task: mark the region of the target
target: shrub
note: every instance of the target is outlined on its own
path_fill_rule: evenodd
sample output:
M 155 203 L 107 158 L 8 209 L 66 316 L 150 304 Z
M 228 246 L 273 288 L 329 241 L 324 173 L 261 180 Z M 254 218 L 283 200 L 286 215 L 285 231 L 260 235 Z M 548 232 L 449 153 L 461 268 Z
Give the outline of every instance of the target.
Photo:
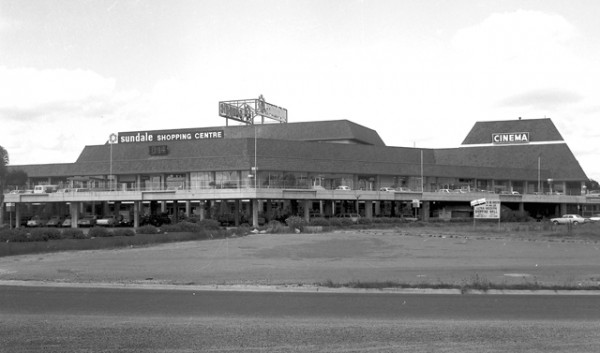
M 28 237 L 28 231 L 22 228 L 16 228 L 14 229 L 5 229 L 1 231 L 0 232 L 0 241 L 5 242 L 25 242 L 30 241 Z
M 157 234 L 159 231 L 157 227 L 150 225 L 144 225 L 146 226 L 139 227 L 136 231 L 137 234 Z
M 321 217 L 317 217 L 310 219 L 310 222 L 309 222 L 311 226 L 330 226 L 330 222 L 329 219 Z
M 199 232 L 203 230 L 203 228 L 200 224 L 184 221 L 183 222 L 175 223 L 176 224 L 165 225 L 161 227 L 161 231 L 168 233 L 171 232 L 195 232 L 193 233 Z
M 88 239 L 88 238 L 81 229 L 71 228 L 63 230 L 62 234 L 63 238 L 68 239 Z
M 88 233 L 89 237 L 95 238 L 96 237 L 109 237 L 113 236 L 113 233 L 109 231 L 105 228 L 101 227 L 93 227 L 92 229 L 91 227 Z
M 31 231 L 31 238 L 34 239 L 38 239 L 42 241 L 53 240 L 61 239 L 62 238 L 62 234 L 59 229 L 53 228 L 36 228 Z M 39 241 L 37 240 L 32 240 L 35 241 Z
M 127 228 L 117 228 L 119 229 L 114 229 L 113 234 L 114 232 L 114 236 L 135 236 L 135 232 L 133 229 Z
M 339 218 L 335 217 L 334 218 L 330 218 L 329 221 L 330 226 L 335 227 L 341 227 L 343 226 L 342 219 L 343 218 Z
M 285 221 L 288 227 L 293 231 L 296 229 L 302 230 L 305 224 L 306 223 L 304 219 L 298 216 L 290 216 L 292 217 L 288 217 Z
M 28 235 L 28 241 L 48 241 L 48 235 L 45 228 L 34 228 L 33 230 L 32 228 Z
M 267 225 L 267 232 L 270 233 L 283 233 L 285 229 L 282 223 L 278 221 L 274 220 L 272 221 L 270 221 Z
M 217 220 L 209 219 L 206 219 L 196 222 L 201 225 L 204 229 L 211 230 L 217 230 L 221 228 L 220 225 L 220 224 Z
M 362 217 L 358 219 L 358 224 L 366 225 L 370 225 L 373 224 L 373 218 L 370 218 Z

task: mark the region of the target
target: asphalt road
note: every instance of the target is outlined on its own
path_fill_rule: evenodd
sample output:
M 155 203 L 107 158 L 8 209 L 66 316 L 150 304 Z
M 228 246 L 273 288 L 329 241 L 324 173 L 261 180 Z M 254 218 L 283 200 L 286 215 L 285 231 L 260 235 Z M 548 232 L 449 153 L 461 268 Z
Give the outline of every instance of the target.
M 74 288 L 0 286 L 0 352 L 7 352 L 197 352 L 395 352 L 399 351 L 422 352 L 600 352 L 600 297 L 591 295 L 432 295 L 377 293 L 294 293 Z

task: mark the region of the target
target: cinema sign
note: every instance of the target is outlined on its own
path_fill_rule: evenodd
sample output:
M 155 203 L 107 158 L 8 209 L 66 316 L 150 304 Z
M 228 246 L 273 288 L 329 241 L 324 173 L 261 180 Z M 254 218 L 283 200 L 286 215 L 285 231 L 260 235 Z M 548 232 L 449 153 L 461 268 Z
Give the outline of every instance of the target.
M 529 132 L 515 132 L 513 133 L 496 133 L 492 134 L 492 144 L 516 144 L 529 143 L 530 139 Z

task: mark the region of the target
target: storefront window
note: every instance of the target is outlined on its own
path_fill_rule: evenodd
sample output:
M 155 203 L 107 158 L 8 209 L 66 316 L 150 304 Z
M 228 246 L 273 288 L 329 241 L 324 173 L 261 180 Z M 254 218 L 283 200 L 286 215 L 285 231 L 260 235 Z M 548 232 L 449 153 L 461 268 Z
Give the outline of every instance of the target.
M 190 175 L 190 188 L 195 189 L 204 189 L 211 188 L 214 184 L 213 172 L 191 172 Z
M 240 171 L 225 171 L 223 172 L 215 172 L 215 188 L 238 188 L 240 183 Z
M 185 189 L 186 181 L 186 175 L 184 174 L 171 174 L 166 176 L 166 185 L 168 190 L 178 190 Z

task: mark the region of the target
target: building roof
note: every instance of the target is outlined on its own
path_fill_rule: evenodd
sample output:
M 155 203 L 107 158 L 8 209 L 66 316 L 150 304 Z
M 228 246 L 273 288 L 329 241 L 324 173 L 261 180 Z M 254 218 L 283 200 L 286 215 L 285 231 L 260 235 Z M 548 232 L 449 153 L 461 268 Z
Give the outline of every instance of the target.
M 140 131 L 120 132 L 118 136 L 127 135 L 134 135 L 138 133 L 154 132 L 163 134 L 182 133 L 194 133 L 200 131 L 223 131 L 224 139 L 254 138 L 256 132 L 257 138 L 277 139 L 291 141 L 309 141 L 349 143 L 380 146 L 385 146 L 384 142 L 376 131 L 346 120 L 334 120 L 330 121 L 302 122 L 280 124 L 276 123 L 249 125 L 243 125 L 201 128 L 180 129 L 153 131 Z
M 500 122 L 477 122 L 461 147 L 449 149 L 427 149 L 385 146 L 375 131 L 345 120 L 335 121 L 257 125 L 256 140 L 253 126 L 246 126 L 160 131 L 159 133 L 182 133 L 186 131 L 206 131 L 219 129 L 224 132 L 223 138 L 162 142 L 123 143 L 86 146 L 75 163 L 19 166 L 8 167 L 22 169 L 31 177 L 55 177 L 108 175 L 112 169 L 113 174 L 155 174 L 211 171 L 251 170 L 256 157 L 258 169 L 265 171 L 289 171 L 321 173 L 376 175 L 419 176 L 422 168 L 425 176 L 507 180 L 537 180 L 539 176 L 545 180 L 549 178 L 567 181 L 584 181 L 587 177 L 573 154 L 549 119 Z M 489 137 L 491 133 L 530 132 L 532 142 L 508 145 L 493 145 Z M 157 156 L 150 155 L 149 148 L 158 144 L 168 146 L 168 154 Z
M 554 124 L 551 119 L 545 118 L 543 119 L 525 119 L 498 121 L 490 121 L 476 122 L 475 124 L 462 143 L 462 145 L 483 144 L 492 144 L 492 134 L 503 133 L 512 133 L 525 132 L 529 133 L 530 142 L 538 142 L 563 141 L 563 138 Z

